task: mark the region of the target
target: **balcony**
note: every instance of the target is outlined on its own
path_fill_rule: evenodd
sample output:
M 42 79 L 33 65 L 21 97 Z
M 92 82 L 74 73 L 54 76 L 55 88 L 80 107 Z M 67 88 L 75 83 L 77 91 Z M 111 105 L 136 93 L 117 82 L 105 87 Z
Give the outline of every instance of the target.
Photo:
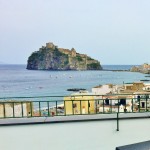
M 37 150 L 45 150 L 50 149 L 57 150 L 61 149 L 62 150 L 92 150 L 115 150 L 116 147 L 140 142 L 147 141 L 150 139 L 148 132 L 150 129 L 150 125 L 149 98 L 137 100 L 136 98 L 127 99 L 126 103 L 120 105 L 120 99 L 111 99 L 109 104 L 105 105 L 105 99 L 84 99 L 73 99 L 65 101 L 63 97 L 34 97 L 22 98 L 16 97 L 18 98 L 1 98 L 0 109 L 1 113 L 0 126 L 1 124 L 0 131 L 1 134 L 0 139 L 1 150 L 8 150 L 12 149 L 17 150 L 24 150 L 28 149 Z M 128 106 L 128 102 L 136 105 L 131 105 L 131 110 L 126 112 L 125 108 Z M 114 106 L 118 108 L 115 112 L 112 111 Z M 110 107 L 109 111 L 105 111 L 106 106 Z M 146 105 L 140 105 L 144 101 Z M 112 100 L 119 103 L 114 104 Z M 100 107 L 104 108 L 102 112 L 100 109 Z M 51 99 L 49 101 L 44 99 Z M 75 109 L 78 109 L 78 114 L 77 112 Z M 120 109 L 121 106 L 124 109 Z M 117 114 L 119 115 L 117 119 Z M 119 132 L 116 130 L 119 129 Z M 144 109 L 141 107 L 145 107 Z

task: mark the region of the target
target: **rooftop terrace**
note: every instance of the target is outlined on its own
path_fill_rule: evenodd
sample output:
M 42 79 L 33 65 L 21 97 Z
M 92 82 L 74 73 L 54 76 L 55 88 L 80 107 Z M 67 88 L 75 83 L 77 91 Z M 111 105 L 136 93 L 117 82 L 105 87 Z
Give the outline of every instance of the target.
M 2 150 L 25 150 L 29 149 L 36 150 L 48 150 L 46 149 L 61 150 L 113 150 L 117 147 L 130 144 L 146 141 L 150 139 L 149 129 L 150 131 L 150 119 L 133 119 L 135 120 L 129 119 L 131 120 L 120 120 L 120 132 L 116 131 L 116 120 L 103 121 L 98 121 L 80 122 L 60 123 L 38 124 L 34 124 L 18 126 L 1 126 L 0 129 L 1 136 L 0 137 L 0 144 Z
M 150 135 L 148 131 L 150 130 L 150 114 L 148 102 L 149 102 L 149 98 L 147 97 L 140 97 L 143 99 L 135 98 L 130 98 L 126 100 L 132 103 L 138 101 L 137 106 L 131 105 L 131 108 L 129 112 L 124 109 L 120 111 L 119 107 L 122 105 L 125 109 L 127 104 L 128 103 L 121 104 L 119 99 L 111 99 L 117 101 L 117 103 L 113 103 L 105 104 L 105 100 L 101 99 L 82 99 L 62 101 L 58 99 L 62 99 L 59 96 L 57 100 L 49 101 L 37 101 L 37 97 L 31 98 L 12 98 L 9 102 L 10 98 L 0 99 L 4 101 L 0 102 L 2 112 L 0 122 L 0 134 L 1 132 L 0 141 L 1 149 L 4 150 L 25 150 L 29 149 L 36 150 L 45 150 L 49 149 L 58 150 L 102 150 L 114 150 L 118 147 L 135 143 L 146 141 L 150 140 Z M 92 107 L 92 102 L 94 102 L 94 110 L 89 108 L 83 111 L 81 106 L 85 106 L 84 109 L 86 109 L 86 104 L 88 107 Z M 71 114 L 66 113 L 68 107 L 70 108 L 71 103 Z M 117 107 L 116 112 L 112 110 L 114 104 Z M 140 102 L 142 102 L 145 101 L 144 109 Z M 79 108 L 79 113 L 75 113 L 75 109 Z M 105 111 L 108 105 L 110 107 L 109 111 Z M 102 113 L 99 108 L 100 104 L 102 105 Z M 76 102 L 80 102 L 76 105 L 72 105 Z M 44 99 L 44 97 L 39 97 L 39 99 Z M 66 105 L 68 101 L 69 105 Z M 134 107 L 139 109 L 134 109 Z

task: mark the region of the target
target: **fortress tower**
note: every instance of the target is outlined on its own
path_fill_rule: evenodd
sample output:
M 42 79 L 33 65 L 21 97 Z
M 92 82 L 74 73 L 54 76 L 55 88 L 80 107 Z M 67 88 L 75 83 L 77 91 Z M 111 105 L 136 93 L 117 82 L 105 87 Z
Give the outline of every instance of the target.
M 47 43 L 46 44 L 46 48 L 55 49 L 55 45 L 51 42 Z
M 76 51 L 73 47 L 71 50 L 71 55 L 72 57 L 76 57 Z

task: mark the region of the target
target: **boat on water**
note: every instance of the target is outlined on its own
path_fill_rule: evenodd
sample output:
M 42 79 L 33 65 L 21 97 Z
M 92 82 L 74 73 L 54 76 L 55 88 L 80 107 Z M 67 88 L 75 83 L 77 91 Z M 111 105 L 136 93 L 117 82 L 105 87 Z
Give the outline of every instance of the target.
M 139 81 L 146 81 L 144 82 L 149 81 L 150 81 L 150 80 L 144 79 Z
M 144 77 L 150 77 L 150 75 L 146 76 Z
M 70 88 L 72 89 L 67 89 L 67 91 L 71 91 L 76 92 L 81 91 L 85 91 L 87 89 L 81 88 Z

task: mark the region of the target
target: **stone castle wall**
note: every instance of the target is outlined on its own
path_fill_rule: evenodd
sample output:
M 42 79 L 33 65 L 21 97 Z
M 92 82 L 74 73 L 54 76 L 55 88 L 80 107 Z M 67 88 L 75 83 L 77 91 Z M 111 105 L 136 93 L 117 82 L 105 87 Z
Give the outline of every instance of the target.
M 70 55 L 71 53 L 72 52 L 68 49 L 58 48 L 59 51 L 65 54 Z
M 75 49 L 73 47 L 71 50 L 62 48 L 59 48 L 52 43 L 50 42 L 45 44 L 47 45 L 46 46 L 42 46 L 39 50 L 31 54 L 31 55 L 28 59 L 27 69 L 34 70 L 101 70 L 100 62 L 97 61 L 84 54 L 77 53 Z M 95 63 L 96 64 L 91 64 L 91 63 Z M 67 55 L 62 55 L 65 54 Z
M 73 47 L 71 50 L 62 48 L 59 48 L 56 46 L 51 42 L 47 43 L 46 42 L 46 48 L 49 49 L 53 49 L 58 48 L 59 51 L 67 55 L 69 55 L 73 57 L 76 57 L 76 51 Z M 45 48 L 43 45 L 42 48 L 39 49 L 40 51 Z M 84 55 L 80 57 L 85 57 L 85 55 Z
M 42 47 L 38 49 L 41 51 L 46 48 L 47 49 L 53 49 L 54 51 L 55 47 L 56 49 L 57 47 L 60 52 L 65 54 L 69 56 L 69 62 L 71 62 L 73 58 L 77 57 L 75 56 L 80 56 L 85 64 L 97 63 L 98 61 L 91 59 L 93 60 L 88 60 L 88 56 L 85 54 L 81 54 L 77 53 L 75 49 L 73 47 L 71 50 L 63 48 L 59 48 L 52 43 L 53 42 L 50 42 L 46 43 L 46 46 L 42 46 Z
M 85 54 L 80 54 L 80 57 L 86 58 L 88 56 Z

